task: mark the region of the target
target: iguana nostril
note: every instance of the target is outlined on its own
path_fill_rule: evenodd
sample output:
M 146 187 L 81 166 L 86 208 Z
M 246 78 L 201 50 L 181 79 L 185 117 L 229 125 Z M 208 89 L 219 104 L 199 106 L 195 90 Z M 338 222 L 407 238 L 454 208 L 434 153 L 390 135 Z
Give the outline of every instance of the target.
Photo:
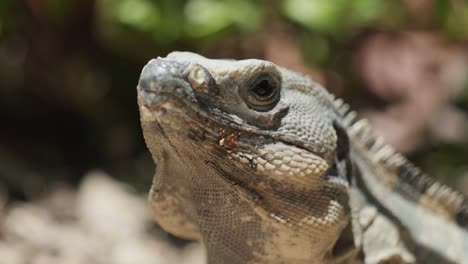
M 195 66 L 195 67 L 190 73 L 188 77 L 188 79 L 193 88 L 198 90 L 202 90 L 206 88 L 207 84 L 207 75 L 204 70 L 204 69 L 199 66 Z
M 218 89 L 216 88 L 216 84 L 213 78 L 209 72 L 208 70 L 201 66 L 197 65 L 195 65 L 191 70 L 187 78 L 189 82 L 194 90 L 200 93 L 208 94 L 213 96 L 218 94 Z

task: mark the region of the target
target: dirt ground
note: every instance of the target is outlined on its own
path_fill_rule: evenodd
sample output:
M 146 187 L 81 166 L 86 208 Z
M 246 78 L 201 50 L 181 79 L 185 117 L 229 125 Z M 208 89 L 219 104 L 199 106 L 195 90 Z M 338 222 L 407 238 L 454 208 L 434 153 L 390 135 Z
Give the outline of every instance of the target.
M 188 243 L 181 246 L 173 243 L 164 232 L 157 227 L 153 220 L 146 202 L 146 197 L 135 194 L 130 187 L 116 181 L 102 171 L 92 171 L 87 174 L 77 190 L 64 187 L 55 190 L 42 199 L 35 202 L 25 203 L 15 202 L 11 204 L 3 204 L 1 214 L 0 264 L 104 264 L 113 263 L 118 264 L 205 263 L 205 256 L 201 243 Z

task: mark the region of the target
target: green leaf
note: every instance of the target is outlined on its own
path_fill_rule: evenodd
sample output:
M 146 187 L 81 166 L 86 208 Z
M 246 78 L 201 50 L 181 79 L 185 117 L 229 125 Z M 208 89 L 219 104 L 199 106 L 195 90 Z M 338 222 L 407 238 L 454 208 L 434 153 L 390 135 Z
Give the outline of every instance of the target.
M 50 16 L 57 22 L 59 22 L 66 18 L 70 13 L 71 11 L 71 4 L 69 0 L 48 0 L 47 4 L 50 11 Z
M 439 23 L 439 24 L 443 24 L 446 20 L 447 18 L 450 14 L 450 1 L 448 0 L 433 0 L 436 18 Z
M 382 9 L 384 5 L 381 0 L 353 0 L 352 3 L 352 14 L 353 24 L 361 26 L 374 20 L 382 13 Z
M 258 6 L 252 1 L 243 0 L 245 1 L 230 1 L 230 10 L 236 10 L 236 12 L 230 12 L 230 15 L 233 22 L 241 28 L 248 30 L 254 30 L 259 27 L 262 16 L 261 12 Z
M 185 13 L 187 20 L 186 34 L 198 37 L 208 35 L 216 32 L 222 29 L 227 27 L 231 22 L 229 11 L 229 7 L 226 2 L 215 1 L 211 0 L 191 0 L 185 7 Z
M 310 29 L 318 30 L 324 32 L 335 32 L 343 22 L 344 8 L 347 4 L 348 1 L 342 0 L 285 0 L 283 3 L 283 9 L 287 17 L 297 22 Z
M 115 9 L 115 16 L 120 23 L 124 24 L 137 29 L 141 31 L 150 31 L 157 27 L 160 20 L 160 12 L 158 8 L 154 2 L 147 0 L 120 0 Z
M 234 0 L 221 1 L 211 0 L 192 0 L 187 3 L 184 10 L 187 21 L 185 30 L 188 35 L 195 37 L 202 37 L 210 35 L 225 29 L 230 26 L 234 25 L 242 29 L 252 30 L 258 27 L 261 16 L 257 6 L 255 5 L 253 1 L 243 0 L 234 1 Z
M 304 55 L 305 60 L 315 65 L 323 66 L 327 63 L 330 55 L 330 45 L 328 41 L 325 37 L 318 35 L 314 35 L 308 34 L 303 37 L 301 41 L 302 51 L 303 57 Z

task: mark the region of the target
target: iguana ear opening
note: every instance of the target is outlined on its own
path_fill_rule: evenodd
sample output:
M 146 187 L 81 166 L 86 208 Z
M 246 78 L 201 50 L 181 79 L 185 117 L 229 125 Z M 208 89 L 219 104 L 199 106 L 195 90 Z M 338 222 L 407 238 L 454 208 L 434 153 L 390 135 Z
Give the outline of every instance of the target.
M 188 81 L 194 90 L 197 91 L 196 95 L 203 96 L 215 97 L 219 96 L 219 90 L 216 84 L 214 79 L 209 71 L 205 68 L 197 64 L 190 67 L 190 71 L 187 77 Z
M 337 157 L 339 160 L 343 160 L 347 158 L 349 154 L 349 138 L 347 133 L 343 127 L 341 127 L 336 121 L 332 123 L 335 130 L 337 137 L 337 144 L 336 153 Z
M 336 146 L 335 161 L 329 173 L 329 175 L 333 176 L 337 176 L 339 178 L 346 179 L 349 185 L 352 183 L 352 164 L 349 155 L 350 146 L 348 134 L 336 121 L 332 123 L 335 130 L 337 138 Z

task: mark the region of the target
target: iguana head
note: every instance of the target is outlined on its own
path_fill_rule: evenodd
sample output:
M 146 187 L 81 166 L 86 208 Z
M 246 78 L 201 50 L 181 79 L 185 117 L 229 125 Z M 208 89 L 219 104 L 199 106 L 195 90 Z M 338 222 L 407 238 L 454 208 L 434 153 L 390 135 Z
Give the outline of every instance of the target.
M 349 211 L 348 193 L 350 165 L 348 161 L 348 140 L 333 107 L 333 98 L 321 86 L 307 78 L 263 60 L 211 60 L 192 53 L 176 52 L 165 57 L 152 60 L 143 68 L 138 87 L 138 98 L 144 135 L 158 167 L 151 198 L 158 222 L 166 229 L 180 236 L 191 238 L 202 238 L 207 245 L 210 258 L 215 259 L 220 254 L 224 256 L 232 250 L 234 255 L 244 254 L 246 259 L 268 259 L 277 256 L 300 260 L 319 260 L 330 256 L 332 247 L 348 221 Z M 216 238 L 220 233 L 213 230 L 223 228 L 228 239 Z

